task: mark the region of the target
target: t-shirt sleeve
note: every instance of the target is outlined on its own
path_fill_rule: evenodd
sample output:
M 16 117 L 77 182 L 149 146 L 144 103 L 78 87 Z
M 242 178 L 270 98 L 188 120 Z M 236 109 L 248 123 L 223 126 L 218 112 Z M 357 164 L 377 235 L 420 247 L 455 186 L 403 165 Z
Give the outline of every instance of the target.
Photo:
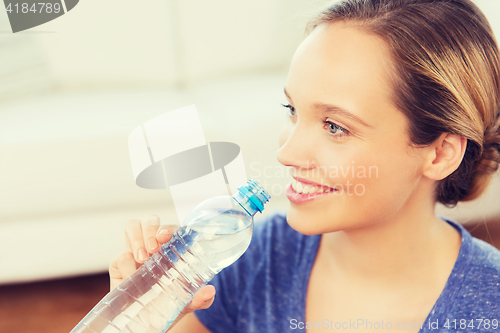
M 489 244 L 479 239 L 473 238 L 472 242 L 473 248 L 470 253 L 471 261 L 466 274 L 463 279 L 459 293 L 458 301 L 453 302 L 449 307 L 449 315 L 446 319 L 453 319 L 457 318 L 464 319 L 481 319 L 496 320 L 497 324 L 500 319 L 500 251 Z
M 270 219 L 254 222 L 254 229 L 251 242 L 246 252 L 233 264 L 225 268 L 212 279 L 209 283 L 215 287 L 216 293 L 214 303 L 207 309 L 195 311 L 195 314 L 202 324 L 212 332 L 238 332 L 237 327 L 239 308 L 246 289 L 253 275 L 257 273 L 260 261 L 263 257 L 263 247 L 265 242 L 264 238 L 267 234 L 264 230 Z

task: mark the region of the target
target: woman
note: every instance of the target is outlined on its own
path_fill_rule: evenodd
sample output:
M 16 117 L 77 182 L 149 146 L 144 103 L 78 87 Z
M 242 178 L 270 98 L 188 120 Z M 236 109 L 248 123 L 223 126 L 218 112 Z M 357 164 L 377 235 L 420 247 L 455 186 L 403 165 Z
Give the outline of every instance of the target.
M 248 251 L 234 264 L 217 275 L 212 284 L 199 291 L 183 313 L 183 318 L 168 332 L 278 332 L 332 329 L 369 332 L 384 329 L 398 329 L 409 332 L 498 330 L 500 307 L 500 252 L 482 241 L 475 239 L 460 225 L 436 216 L 434 210 L 436 202 L 451 205 L 478 197 L 487 186 L 500 161 L 499 111 L 500 107 L 500 76 L 499 51 L 490 27 L 480 10 L 470 0 L 346 0 L 334 3 L 311 22 L 308 35 L 294 55 L 285 88 L 289 118 L 281 134 L 277 156 L 279 162 L 289 167 L 293 180 L 286 192 L 291 204 L 286 216 L 276 215 L 256 225 L 253 239 Z M 112 288 L 157 250 L 172 235 L 164 229 L 155 234 L 160 221 L 154 216 L 142 221 L 132 220 L 127 224 L 126 231 L 130 251 L 110 266 Z M 157 227 L 147 228 L 151 222 Z

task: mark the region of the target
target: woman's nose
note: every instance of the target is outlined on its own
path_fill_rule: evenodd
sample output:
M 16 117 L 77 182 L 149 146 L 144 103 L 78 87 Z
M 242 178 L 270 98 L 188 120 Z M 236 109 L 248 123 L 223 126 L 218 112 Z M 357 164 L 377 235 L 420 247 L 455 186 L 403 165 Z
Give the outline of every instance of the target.
M 286 126 L 281 133 L 279 137 L 279 143 L 280 147 L 277 152 L 276 156 L 278 161 L 285 166 L 308 169 L 313 168 L 315 163 L 314 154 L 313 140 L 312 136 L 307 133 L 306 129 L 298 125 L 294 126 Z

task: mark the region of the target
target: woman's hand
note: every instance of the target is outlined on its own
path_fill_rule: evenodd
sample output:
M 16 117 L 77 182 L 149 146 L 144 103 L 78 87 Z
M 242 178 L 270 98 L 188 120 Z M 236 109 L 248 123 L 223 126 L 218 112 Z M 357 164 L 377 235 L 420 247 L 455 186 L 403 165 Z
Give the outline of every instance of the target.
M 158 216 L 154 215 L 149 215 L 140 220 L 134 219 L 127 222 L 125 228 L 125 235 L 126 251 L 114 259 L 109 267 L 110 283 L 110 289 L 113 289 L 125 279 L 134 273 L 143 263 L 147 261 L 152 254 L 159 251 L 162 244 L 167 243 L 171 238 L 175 231 L 173 227 L 169 226 L 160 226 L 160 220 Z M 183 316 L 196 310 L 209 308 L 214 301 L 215 289 L 212 285 L 208 285 L 201 288 L 194 296 L 192 301 L 187 305 L 174 322 L 171 327 L 180 320 Z
M 110 289 L 114 289 L 121 282 L 137 270 L 143 263 L 147 261 L 152 254 L 160 250 L 161 245 L 170 241 L 174 231 L 172 227 L 160 227 L 160 221 L 158 216 L 154 215 L 144 217 L 142 220 L 133 219 L 128 221 L 125 226 L 125 237 L 126 251 L 114 259 L 109 268 L 110 280 Z

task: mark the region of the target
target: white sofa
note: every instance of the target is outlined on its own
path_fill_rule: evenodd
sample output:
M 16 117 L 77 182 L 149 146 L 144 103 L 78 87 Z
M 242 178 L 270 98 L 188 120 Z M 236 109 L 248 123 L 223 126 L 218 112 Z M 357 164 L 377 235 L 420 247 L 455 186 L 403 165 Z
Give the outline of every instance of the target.
M 209 83 L 186 91 L 138 91 L 132 92 L 60 94 L 35 98 L 4 107 L 0 127 L 1 184 L 0 199 L 2 207 L 0 214 L 0 283 L 17 282 L 105 271 L 112 258 L 124 249 L 123 236 L 124 223 L 130 218 L 140 218 L 148 213 L 158 214 L 164 224 L 178 223 L 168 191 L 141 189 L 135 185 L 128 156 L 127 137 L 132 130 L 146 120 L 178 107 L 196 102 L 207 141 L 231 141 L 241 146 L 248 176 L 264 183 L 273 196 L 266 212 L 287 208 L 287 200 L 283 192 L 284 185 L 290 180 L 287 172 L 274 158 L 278 145 L 277 136 L 286 112 L 280 106 L 285 74 L 255 76 Z M 500 196 L 500 183 L 497 176 L 486 196 L 474 203 L 459 206 L 450 211 L 440 207 L 439 212 L 463 222 L 500 215 L 498 200 Z
M 240 144 L 248 176 L 264 181 L 264 168 L 275 171 L 280 167 L 273 156 L 278 144 L 277 134 L 286 113 L 280 104 L 285 75 L 264 75 L 221 81 L 195 87 L 187 91 L 145 91 L 102 93 L 67 93 L 38 97 L 4 106 L 0 126 L 1 185 L 0 200 L 2 207 L 0 214 L 0 282 L 13 282 L 104 271 L 112 258 L 124 249 L 123 236 L 124 223 L 130 218 L 139 218 L 148 213 L 158 213 L 164 223 L 178 223 L 168 191 L 143 189 L 136 186 L 132 173 L 128 151 L 128 135 L 135 127 L 156 116 L 185 105 L 196 103 L 207 141 L 228 141 Z M 286 197 L 278 195 L 266 209 L 270 210 L 284 208 Z M 275 185 L 275 194 L 282 187 Z M 283 186 L 287 179 L 279 179 Z
M 106 271 L 111 259 L 124 249 L 123 226 L 128 219 L 141 217 L 148 213 L 157 213 L 164 223 L 178 223 L 168 191 L 140 189 L 135 185 L 128 156 L 127 137 L 130 132 L 145 121 L 170 110 L 193 103 L 197 105 L 207 141 L 228 141 L 240 144 L 248 176 L 264 182 L 273 197 L 266 212 L 285 209 L 288 203 L 282 189 L 291 178 L 275 159 L 278 135 L 285 113 L 282 107 L 286 70 L 294 49 L 302 38 L 301 24 L 313 7 L 326 1 L 257 1 L 252 3 L 223 0 L 208 3 L 200 0 L 186 2 L 155 0 L 140 8 L 131 0 L 100 2 L 89 0 L 81 2 L 68 14 L 43 26 L 48 33 L 18 35 L 27 43 L 34 43 L 45 57 L 52 88 L 44 93 L 11 100 L 0 105 L 0 283 L 10 283 Z M 486 196 L 476 203 L 462 205 L 451 211 L 439 208 L 438 212 L 463 222 L 499 214 L 500 181 L 497 177 Z M 173 19 L 172 11 L 177 13 L 178 25 L 172 25 L 163 18 Z M 118 11 L 110 25 L 108 11 Z

